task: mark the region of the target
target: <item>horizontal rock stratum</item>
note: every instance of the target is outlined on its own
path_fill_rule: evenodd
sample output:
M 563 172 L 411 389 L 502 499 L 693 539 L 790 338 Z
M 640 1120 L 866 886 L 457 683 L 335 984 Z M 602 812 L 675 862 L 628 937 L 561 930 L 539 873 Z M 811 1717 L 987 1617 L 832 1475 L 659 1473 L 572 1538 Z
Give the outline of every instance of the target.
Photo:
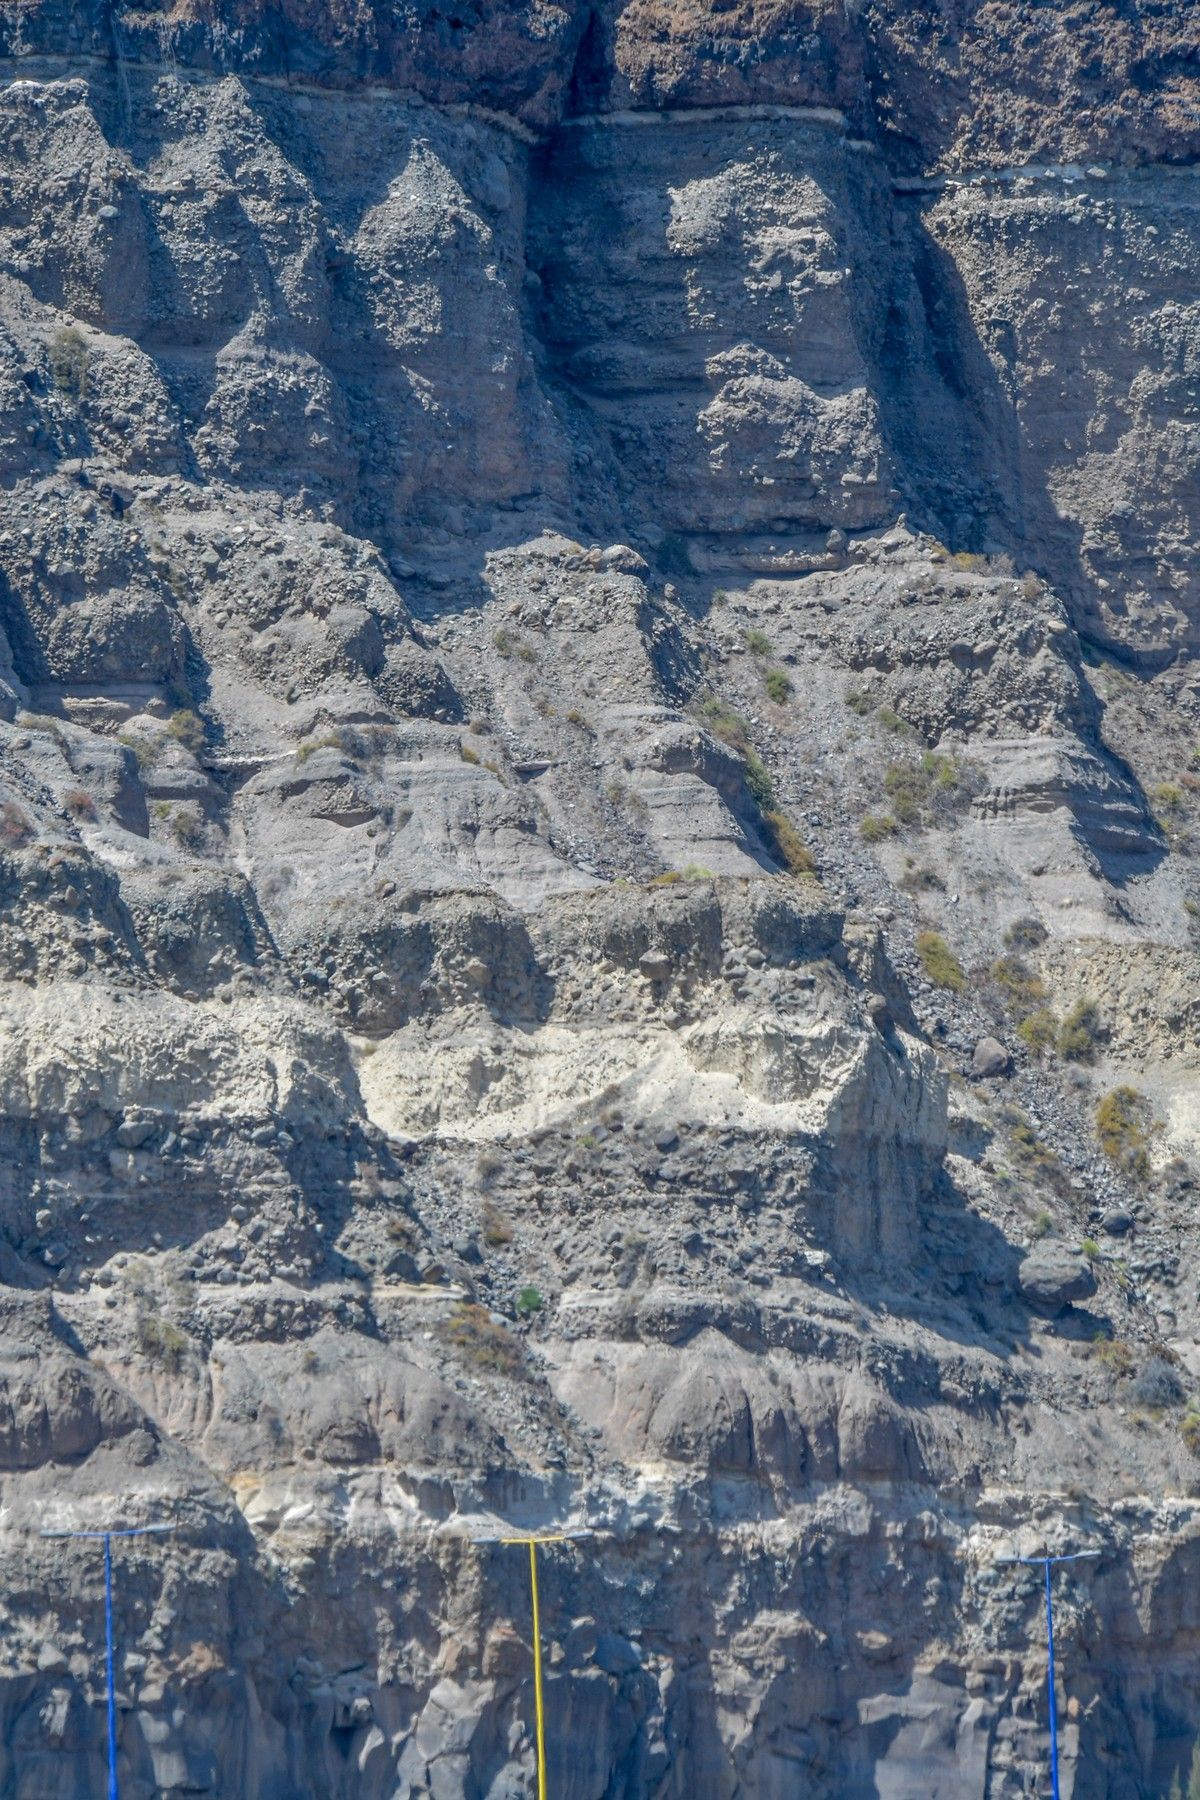
M 559 1800 L 1008 1800 L 1044 1790 L 1049 1751 L 1040 1578 L 999 1559 L 1043 1550 L 1099 1553 L 1056 1579 L 1061 1761 L 1074 1800 L 1160 1800 L 1188 1776 L 1200 1715 L 1196 1614 L 1200 1423 L 1196 1213 L 1200 1057 L 1199 70 L 1193 9 L 1180 3 L 801 6 L 789 0 L 167 5 L 21 0 L 0 14 L 0 1796 L 85 1800 L 105 1781 L 103 1602 L 99 1554 L 43 1530 L 174 1522 L 114 1552 L 121 1794 L 140 1800 L 495 1800 L 532 1791 L 536 1767 L 527 1560 L 505 1537 L 581 1532 L 540 1554 L 549 1788 Z

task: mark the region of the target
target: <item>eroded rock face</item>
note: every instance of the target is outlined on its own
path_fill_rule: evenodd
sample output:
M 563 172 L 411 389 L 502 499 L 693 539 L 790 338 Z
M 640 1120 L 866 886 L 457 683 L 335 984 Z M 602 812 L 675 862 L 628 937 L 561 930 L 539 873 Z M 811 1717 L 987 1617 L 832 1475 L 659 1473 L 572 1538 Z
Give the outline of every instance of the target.
M 996 1557 L 1048 1545 L 1101 1551 L 1061 1593 L 1062 1751 L 1077 1800 L 1157 1799 L 1191 1758 L 1194 1686 L 1197 1060 L 1194 326 L 1196 80 L 1183 9 L 659 4 L 138 6 L 34 0 L 0 12 L 0 1548 L 0 1792 L 84 1796 L 103 1779 L 98 1561 L 41 1530 L 173 1518 L 178 1532 L 117 1549 L 123 1793 L 462 1800 L 526 1791 L 533 1771 L 525 1553 L 495 1541 L 528 1529 L 590 1532 L 542 1555 L 551 1790 L 572 1800 L 853 1794 L 1017 1800 L 1045 1761 L 1040 1590 Z M 1169 1364 L 1152 1424 L 1137 1377 Z

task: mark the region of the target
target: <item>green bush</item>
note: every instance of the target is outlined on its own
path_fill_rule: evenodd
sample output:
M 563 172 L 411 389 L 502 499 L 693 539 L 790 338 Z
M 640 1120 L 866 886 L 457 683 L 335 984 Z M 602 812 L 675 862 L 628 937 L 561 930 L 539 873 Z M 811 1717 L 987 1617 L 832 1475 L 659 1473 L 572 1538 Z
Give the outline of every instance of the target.
M 779 809 L 773 808 L 765 810 L 762 816 L 772 841 L 773 848 L 790 873 L 797 876 L 806 876 L 814 874 L 817 866 L 814 858 L 788 815 Z
M 764 685 L 768 697 L 774 704 L 783 704 L 792 696 L 793 688 L 791 680 L 780 667 L 769 668 L 764 677 Z
M 1017 1034 L 1032 1052 L 1040 1054 L 1054 1046 L 1060 1026 L 1055 1015 L 1048 1008 L 1037 1008 L 1017 1024 Z
M 889 814 L 878 814 L 868 813 L 859 824 L 860 835 L 867 844 L 876 844 L 896 834 L 898 827 L 896 819 Z
M 66 327 L 59 331 L 50 342 L 48 349 L 51 377 L 56 387 L 80 401 L 86 398 L 89 380 L 90 351 L 81 333 L 75 327 Z
M 935 931 L 925 931 L 917 935 L 916 944 L 917 954 L 927 978 L 936 986 L 954 992 L 963 992 L 967 986 L 965 973 L 943 937 Z
M 1131 1086 L 1121 1085 L 1104 1096 L 1099 1103 L 1096 1112 L 1096 1132 L 1101 1149 L 1118 1168 L 1134 1179 L 1145 1180 L 1150 1170 L 1148 1147 L 1153 1125 L 1149 1105 L 1144 1096 Z
M 517 1299 L 517 1312 L 520 1317 L 528 1317 L 540 1311 L 543 1305 L 543 1299 L 536 1286 L 528 1285 L 521 1289 Z
M 701 698 L 697 709 L 700 719 L 713 736 L 741 754 L 746 755 L 749 749 L 749 727 L 745 718 L 727 703 L 714 695 L 708 694 Z
M 175 1373 L 183 1366 L 189 1347 L 189 1341 L 185 1333 L 172 1323 L 152 1313 L 142 1313 L 137 1322 L 137 1340 L 142 1353 L 151 1361 Z
M 771 776 L 757 753 L 751 749 L 747 751 L 745 769 L 745 783 L 752 797 L 761 810 L 765 811 L 773 807 L 774 801 L 774 791 Z
M 1090 1064 L 1095 1060 L 1101 1025 L 1099 1009 L 1091 999 L 1081 999 L 1066 1015 L 1058 1031 L 1056 1046 L 1058 1053 L 1064 1060 Z
M 761 658 L 770 657 L 773 653 L 771 641 L 761 630 L 752 629 L 747 632 L 745 642 L 747 651 L 752 655 Z

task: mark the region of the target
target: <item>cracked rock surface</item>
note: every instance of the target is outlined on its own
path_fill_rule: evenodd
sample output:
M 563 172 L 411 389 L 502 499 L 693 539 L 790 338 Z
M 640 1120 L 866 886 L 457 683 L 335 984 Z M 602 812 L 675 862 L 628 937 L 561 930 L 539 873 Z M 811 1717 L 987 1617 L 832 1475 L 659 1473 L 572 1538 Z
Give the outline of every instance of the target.
M 527 1566 L 514 1533 L 579 1531 L 541 1557 L 550 1790 L 564 1800 L 1013 1800 L 1043 1791 L 1048 1748 L 1040 1577 L 1001 1556 L 1092 1549 L 1056 1592 L 1064 1791 L 1079 1800 L 1162 1800 L 1189 1765 L 1199 1716 L 1200 695 L 1196 569 L 1200 82 L 1188 7 L 1126 1 L 841 7 L 767 0 L 425 5 L 23 0 L 0 14 L 0 1795 L 86 1800 L 104 1781 L 100 1557 L 43 1530 L 174 1522 L 115 1551 L 122 1793 L 139 1800 L 516 1800 L 535 1779 Z

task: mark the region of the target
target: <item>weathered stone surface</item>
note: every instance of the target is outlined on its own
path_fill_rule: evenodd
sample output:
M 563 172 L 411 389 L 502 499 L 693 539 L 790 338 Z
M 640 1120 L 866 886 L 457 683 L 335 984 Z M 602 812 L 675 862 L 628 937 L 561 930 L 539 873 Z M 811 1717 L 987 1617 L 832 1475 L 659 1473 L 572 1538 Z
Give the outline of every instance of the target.
M 1093 1271 L 1085 1258 L 1052 1241 L 1046 1241 L 1036 1246 L 1022 1261 L 1018 1272 L 1022 1295 L 1035 1307 L 1052 1315 L 1060 1313 L 1069 1303 L 1086 1298 L 1095 1292 L 1096 1282 Z
M 525 1793 L 533 1777 L 526 1562 L 496 1537 L 577 1524 L 592 1536 L 542 1552 L 552 1791 L 571 1798 L 863 1794 L 1019 1800 L 1045 1763 L 1041 1602 L 998 1554 L 1095 1544 L 1063 1608 L 1064 1758 L 1076 1800 L 1158 1799 L 1189 1760 L 1196 1583 L 1194 1197 L 1200 1143 L 1195 760 L 1195 75 L 1179 6 L 742 4 L 144 5 L 35 0 L 0 9 L 0 958 L 0 1793 L 84 1795 L 103 1782 L 96 1556 L 42 1529 L 173 1517 L 178 1532 L 117 1547 L 122 1792 L 408 1800 Z M 1074 1256 L 1096 1222 L 1138 1221 L 1126 1255 Z M 1149 1432 L 1137 1380 L 1171 1356 L 1170 1404 Z

